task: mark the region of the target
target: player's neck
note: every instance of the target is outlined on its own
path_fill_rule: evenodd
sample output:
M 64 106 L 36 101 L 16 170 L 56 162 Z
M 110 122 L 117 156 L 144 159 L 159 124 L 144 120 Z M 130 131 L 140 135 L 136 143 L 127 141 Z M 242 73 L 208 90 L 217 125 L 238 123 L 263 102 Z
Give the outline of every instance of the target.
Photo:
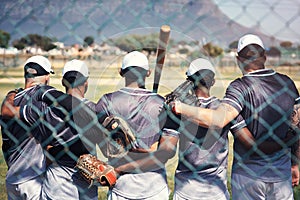
M 125 81 L 125 87 L 136 88 L 145 88 L 145 84 L 143 83 L 139 83 L 135 81 Z
M 35 81 L 27 79 L 25 81 L 25 88 L 29 88 L 37 85 L 43 84 L 44 85 L 48 85 L 48 83 L 46 82 L 39 81 Z
M 195 93 L 197 97 L 201 97 L 206 98 L 210 97 L 210 93 L 208 89 L 206 88 L 199 88 L 195 90 Z
M 67 90 L 67 94 L 71 95 L 79 99 L 83 99 L 84 97 L 84 91 L 79 87 L 75 88 L 71 88 Z

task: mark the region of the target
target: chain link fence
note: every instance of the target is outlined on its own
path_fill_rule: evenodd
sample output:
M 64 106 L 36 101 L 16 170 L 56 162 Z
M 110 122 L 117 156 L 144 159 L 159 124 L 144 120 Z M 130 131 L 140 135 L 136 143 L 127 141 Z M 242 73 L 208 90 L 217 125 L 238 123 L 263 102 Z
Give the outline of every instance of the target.
M 299 30 L 300 20 L 299 16 L 300 0 L 279 1 L 281 0 L 264 1 L 259 0 L 245 1 L 206 0 L 200 1 L 187 0 L 147 1 L 130 0 L 116 1 L 15 1 L 1 0 L 0 5 L 2 12 L 0 16 L 0 39 L 1 43 L 0 66 L 1 102 L 6 96 L 7 92 L 16 88 L 24 88 L 24 78 L 23 67 L 26 60 L 33 55 L 43 55 L 49 59 L 55 72 L 51 77 L 50 85 L 61 91 L 65 91 L 62 81 L 62 70 L 65 63 L 73 59 L 78 59 L 85 62 L 90 72 L 85 97 L 90 100 L 88 106 L 74 99 L 65 99 L 63 94 L 48 97 L 48 105 L 38 103 L 47 89 L 28 91 L 19 105 L 27 105 L 19 119 L 9 120 L 2 118 L 0 122 L 2 127 L 2 153 L 0 161 L 1 191 L 7 191 L 5 183 L 8 170 L 6 162 L 14 163 L 15 171 L 26 165 L 27 175 L 40 174 L 41 170 L 39 165 L 43 158 L 36 155 L 46 155 L 49 166 L 68 166 L 69 173 L 73 173 L 75 163 L 80 155 L 90 151 L 100 158 L 113 164 L 118 161 L 107 159 L 108 131 L 96 120 L 103 121 L 103 112 L 109 113 L 118 108 L 127 109 L 129 105 L 136 104 L 136 108 L 129 108 L 135 111 L 126 117 L 135 131 L 139 130 L 144 133 L 137 136 L 138 144 L 147 149 L 156 148 L 152 145 L 160 141 L 157 135 L 151 135 L 151 131 L 158 132 L 161 116 L 153 117 L 160 108 L 156 106 L 158 99 L 151 110 L 144 111 L 145 99 L 134 99 L 114 102 L 106 108 L 102 107 L 96 115 L 90 109 L 97 110 L 92 102 L 97 103 L 103 95 L 123 88 L 125 83 L 118 71 L 127 52 L 134 50 L 142 51 L 148 57 L 150 69 L 154 72 L 159 29 L 161 25 L 166 24 L 172 28 L 158 93 L 163 96 L 169 93 L 186 80 L 186 72 L 191 61 L 202 56 L 211 61 L 216 69 L 216 82 L 211 91 L 212 96 L 222 98 L 229 83 L 241 75 L 236 62 L 236 51 L 238 38 L 247 33 L 256 34 L 263 40 L 267 55 L 267 66 L 289 75 L 299 89 L 299 62 Z M 215 194 L 224 187 L 209 176 L 205 178 L 204 174 L 211 175 L 215 173 L 208 171 L 213 169 L 220 170 L 223 166 L 227 185 L 231 193 L 231 166 L 234 158 L 238 164 L 253 154 L 263 157 L 269 154 L 258 147 L 270 138 L 286 153 L 290 148 L 281 136 L 268 135 L 257 142 L 257 146 L 250 149 L 243 155 L 236 155 L 233 159 L 233 137 L 231 132 L 221 132 L 211 129 L 206 130 L 191 123 L 187 123 L 179 129 L 180 138 L 178 142 L 176 155 L 170 159 L 164 154 L 161 159 L 154 153 L 150 153 L 150 158 L 156 162 L 156 167 L 165 167 L 171 200 L 176 183 L 179 186 L 186 182 L 178 175 L 174 178 L 176 169 L 182 172 L 190 171 L 187 177 L 194 181 L 209 182 L 218 189 Z M 78 189 L 83 198 L 92 198 L 93 190 L 98 190 L 98 199 L 106 199 L 108 187 L 94 187 L 87 189 L 88 185 Z M 32 145 L 36 140 L 44 149 L 43 154 L 38 150 L 26 152 L 27 145 Z M 24 175 L 8 177 L 13 184 L 27 179 Z M 146 80 L 145 87 L 151 90 L 154 77 L 153 72 Z M 46 186 L 54 191 L 60 184 L 51 185 L 51 179 L 47 179 Z M 265 124 L 270 135 L 278 124 Z M 294 187 L 295 199 L 300 199 L 298 187 Z M 131 121 L 137 114 L 143 122 Z M 275 169 L 278 176 L 283 177 L 287 174 Z M 191 158 L 199 152 L 203 157 L 198 154 L 199 162 Z M 259 173 L 262 177 L 268 169 L 263 168 Z M 282 124 L 288 124 L 290 119 L 284 118 Z M 137 168 L 134 173 L 142 172 L 143 168 Z M 125 156 L 124 162 L 134 159 Z M 6 199 L 7 195 L 3 192 L 1 199 Z M 257 173 L 246 169 L 251 174 L 257 175 Z M 221 154 L 227 155 L 220 161 Z M 141 131 L 140 123 L 145 125 Z M 187 148 L 187 143 L 194 148 Z M 116 149 L 121 148 L 114 143 Z M 80 180 L 79 176 L 72 180 Z M 51 103 L 55 99 L 55 106 Z M 282 112 L 280 107 L 277 112 Z M 142 135 L 147 133 L 151 136 Z

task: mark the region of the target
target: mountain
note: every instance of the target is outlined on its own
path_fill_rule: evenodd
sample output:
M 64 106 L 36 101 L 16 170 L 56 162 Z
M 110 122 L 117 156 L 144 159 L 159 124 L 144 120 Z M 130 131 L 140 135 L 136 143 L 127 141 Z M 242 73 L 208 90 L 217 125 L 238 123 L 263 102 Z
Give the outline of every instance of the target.
M 196 40 L 204 43 L 211 42 L 226 47 L 245 33 L 254 33 L 260 36 L 264 41 L 266 46 L 274 42 L 275 38 L 269 37 L 263 34 L 257 29 L 250 29 L 242 26 L 231 20 L 219 10 L 212 0 L 147 0 L 143 1 L 137 0 L 113 0 L 109 1 L 93 0 L 88 1 L 80 0 L 76 1 L 72 0 L 51 0 L 41 1 L 33 0 L 21 1 L 1 0 L 0 4 L 0 8 L 3 12 L 0 13 L 0 29 L 7 31 L 11 34 L 11 41 L 18 39 L 30 33 L 35 33 L 51 37 L 54 37 L 68 45 L 76 43 L 82 44 L 83 38 L 87 36 L 93 36 L 96 42 L 101 42 L 111 38 L 122 36 L 126 34 L 144 34 L 158 32 L 161 25 L 166 24 L 170 25 L 172 30 L 171 34 L 171 38 L 179 40 Z

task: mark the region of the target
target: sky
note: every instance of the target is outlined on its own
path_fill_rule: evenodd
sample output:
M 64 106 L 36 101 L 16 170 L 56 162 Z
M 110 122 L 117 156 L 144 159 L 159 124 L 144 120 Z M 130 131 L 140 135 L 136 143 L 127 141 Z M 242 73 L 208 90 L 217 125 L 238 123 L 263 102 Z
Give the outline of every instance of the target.
M 223 13 L 233 20 L 247 27 L 258 27 L 262 32 L 266 34 L 275 36 L 280 39 L 287 41 L 297 42 L 299 45 L 300 41 L 300 0 L 213 0 L 218 6 Z
M 89 35 L 93 35 L 98 43 L 109 37 L 115 36 L 126 33 L 130 30 L 135 31 L 140 27 L 144 30 L 148 31 L 152 27 L 158 30 L 158 24 L 174 22 L 172 29 L 172 35 L 175 36 L 175 30 L 181 33 L 188 35 L 192 38 L 199 39 L 199 30 L 208 35 L 206 41 L 220 41 L 221 39 L 214 36 L 219 36 L 228 43 L 240 29 L 234 29 L 228 34 L 222 34 L 231 37 L 230 39 L 224 39 L 220 33 L 224 33 L 222 24 L 209 22 L 215 17 L 213 11 L 214 7 L 207 8 L 206 5 L 201 6 L 202 3 L 211 6 L 211 2 L 214 2 L 222 12 L 234 21 L 246 27 L 250 28 L 254 27 L 257 32 L 261 31 L 267 36 L 273 36 L 281 41 L 291 41 L 300 44 L 300 0 L 149 0 L 145 1 L 133 0 L 100 1 L 96 0 L 91 1 L 71 0 L 62 1 L 58 0 L 45 1 L 31 0 L 26 1 L 22 0 L 13 1 L 9 0 L 0 0 L 0 7 L 3 11 L 0 15 L 0 28 L 11 33 L 12 41 L 21 37 L 29 33 L 41 33 L 50 37 L 55 37 L 66 44 L 72 44 L 75 42 L 82 42 L 84 36 Z M 138 9 L 132 5 L 141 5 L 145 7 Z M 228 19 L 226 17 L 224 26 L 229 25 Z M 199 13 L 206 14 L 200 16 Z M 215 18 L 215 20 L 220 20 L 220 18 Z

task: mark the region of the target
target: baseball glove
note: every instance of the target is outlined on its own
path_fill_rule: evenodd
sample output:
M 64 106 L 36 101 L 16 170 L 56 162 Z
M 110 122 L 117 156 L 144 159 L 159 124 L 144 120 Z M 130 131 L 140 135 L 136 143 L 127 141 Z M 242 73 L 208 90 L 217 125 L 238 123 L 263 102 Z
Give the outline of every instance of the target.
M 161 120 L 160 123 L 160 128 L 166 128 L 176 130 L 178 130 L 179 126 L 180 126 L 181 116 L 174 113 L 172 111 L 170 104 L 173 101 L 178 100 L 184 103 L 195 106 L 198 106 L 199 101 L 194 91 L 194 84 L 191 80 L 187 80 L 181 84 L 174 90 L 170 93 L 165 96 L 165 101 L 163 105 L 163 109 L 161 109 L 159 118 L 164 119 L 166 118 L 166 120 Z
M 115 171 L 113 167 L 102 161 L 97 159 L 96 156 L 94 156 L 90 154 L 85 154 L 80 156 L 75 167 L 76 167 L 85 180 L 90 184 L 89 188 L 93 185 L 98 185 L 111 187 L 114 186 L 117 180 L 118 175 Z
M 111 115 L 111 116 L 106 117 L 102 125 L 107 129 L 109 133 L 109 137 L 107 147 L 107 152 L 106 152 L 108 157 L 122 157 L 128 153 L 126 152 L 133 150 L 138 149 L 138 147 L 136 139 L 131 129 L 125 120 L 119 117 Z
M 178 100 L 189 105 L 196 105 L 198 101 L 198 99 L 194 91 L 194 85 L 192 81 L 188 80 L 187 80 L 181 84 L 174 90 L 170 93 L 165 96 L 165 104 L 169 105 L 169 103 L 175 100 Z

